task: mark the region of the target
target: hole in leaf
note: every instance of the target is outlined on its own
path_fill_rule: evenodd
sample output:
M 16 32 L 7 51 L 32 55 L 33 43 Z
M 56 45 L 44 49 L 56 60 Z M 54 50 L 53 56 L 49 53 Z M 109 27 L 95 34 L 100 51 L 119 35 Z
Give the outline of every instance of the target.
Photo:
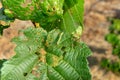
M 25 73 L 22 75 L 27 76 L 28 73 Z
M 54 6 L 53 9 L 54 10 L 56 10 Z
M 46 11 L 51 12 L 49 9 Z
M 63 51 L 65 51 L 65 47 L 66 48 L 64 45 L 61 49 Z
M 36 56 L 37 55 L 41 54 L 39 52 L 35 52 Z

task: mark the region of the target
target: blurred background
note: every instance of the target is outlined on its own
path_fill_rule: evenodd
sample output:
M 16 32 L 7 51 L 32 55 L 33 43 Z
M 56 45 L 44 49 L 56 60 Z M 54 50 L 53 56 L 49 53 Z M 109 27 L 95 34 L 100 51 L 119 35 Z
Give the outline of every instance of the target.
M 111 43 L 108 42 L 110 41 L 105 40 L 106 36 L 106 35 L 110 33 L 110 28 L 112 24 L 113 26 L 113 19 L 120 19 L 120 0 L 85 0 L 85 5 L 84 21 L 84 25 L 85 25 L 83 34 L 81 40 L 85 42 L 91 49 L 93 53 L 93 55 L 92 56 L 88 58 L 91 72 L 92 74 L 92 79 L 95 80 L 120 80 L 120 66 L 120 61 L 117 55 L 113 55 L 113 47 Z M 116 61 L 118 62 L 117 65 L 114 66 L 109 65 L 106 61 L 107 67 L 107 69 L 105 64 L 105 68 L 102 68 L 101 65 L 103 59 L 112 60 L 112 61 Z M 112 70 L 111 68 L 116 69 L 114 68 L 118 68 L 119 70 Z M 120 56 L 120 47 L 118 50 Z M 120 28 L 120 20 L 118 23 Z M 113 43 L 115 41 L 114 37 L 113 39 Z M 108 67 L 110 66 L 110 68 Z
M 119 45 L 117 45 L 117 52 L 114 52 L 118 54 L 116 55 L 113 54 L 113 49 L 116 48 L 116 44 L 120 43 L 120 37 L 117 39 L 120 33 L 120 31 L 119 29 L 116 31 L 114 27 L 115 26 L 114 23 L 118 24 L 118 28 L 120 23 L 119 18 L 120 20 L 120 0 L 85 0 L 85 4 L 84 5 L 85 9 L 84 16 L 84 29 L 83 34 L 81 38 L 81 41 L 83 41 L 89 46 L 93 53 L 88 59 L 91 73 L 92 75 L 92 80 L 120 80 L 120 61 L 119 57 L 120 53 L 120 47 L 118 48 Z M 11 40 L 14 37 L 19 35 L 18 32 L 19 30 L 24 29 L 30 26 L 34 26 L 31 21 L 22 21 L 17 19 L 12 23 L 9 25 L 13 27 L 10 27 L 3 30 L 3 36 L 0 36 L 0 59 L 7 59 L 14 55 L 15 54 L 14 52 L 15 44 L 11 43 L 10 39 Z M 111 35 L 106 37 L 106 35 L 110 34 L 111 32 L 114 33 L 111 38 Z M 0 24 L 5 24 L 4 22 L 0 21 Z M 0 8 L 2 8 L 1 2 L 0 4 Z M 116 39 L 116 42 L 113 46 L 112 42 L 113 44 L 115 41 Z M 116 19 L 118 20 L 117 23 L 116 23 Z M 114 35 L 115 33 L 115 37 Z

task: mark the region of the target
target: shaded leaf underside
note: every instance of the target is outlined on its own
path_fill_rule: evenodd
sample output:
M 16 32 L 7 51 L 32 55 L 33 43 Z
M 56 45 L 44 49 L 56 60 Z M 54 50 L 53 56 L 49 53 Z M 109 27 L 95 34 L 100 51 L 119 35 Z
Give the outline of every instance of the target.
M 64 9 L 65 10 L 64 13 L 62 20 L 61 27 L 62 30 L 70 34 L 76 30 L 79 26 L 82 26 L 83 28 L 83 20 L 84 8 L 83 4 L 84 6 L 84 0 L 65 0 Z

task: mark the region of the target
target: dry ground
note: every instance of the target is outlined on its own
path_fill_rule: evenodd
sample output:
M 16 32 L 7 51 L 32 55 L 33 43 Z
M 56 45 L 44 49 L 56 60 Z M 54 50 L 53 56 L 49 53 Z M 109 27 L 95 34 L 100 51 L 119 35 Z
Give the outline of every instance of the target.
M 109 32 L 108 29 L 110 25 L 110 21 L 109 23 L 108 18 L 115 17 L 120 18 L 120 0 L 85 0 L 85 18 L 84 22 L 85 26 L 84 31 L 82 36 L 82 40 L 88 44 L 91 49 L 93 53 L 93 55 L 92 56 L 88 58 L 90 64 L 89 64 L 91 69 L 92 77 L 93 80 L 120 80 L 120 75 L 117 75 L 113 73 L 110 71 L 106 71 L 106 70 L 101 68 L 100 65 L 100 63 L 101 59 L 105 58 L 117 60 L 117 57 L 111 55 L 112 49 L 111 45 L 104 40 L 105 35 Z

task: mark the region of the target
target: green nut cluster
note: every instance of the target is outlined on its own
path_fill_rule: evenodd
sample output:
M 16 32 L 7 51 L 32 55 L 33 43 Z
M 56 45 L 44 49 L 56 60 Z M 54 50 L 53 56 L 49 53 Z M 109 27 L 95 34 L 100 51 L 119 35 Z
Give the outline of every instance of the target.
M 6 15 L 10 16 L 8 17 L 13 17 L 24 20 L 31 20 L 35 22 L 51 22 L 57 18 L 61 16 L 62 16 L 63 12 L 63 8 L 62 10 L 63 6 L 64 0 L 11 0 L 13 1 L 9 0 L 2 0 L 2 3 L 5 9 L 7 9 L 6 13 L 5 11 Z M 49 20 L 48 19 L 50 19 L 52 20 Z M 45 20 L 48 20 L 48 21 L 47 21 Z M 47 18 L 49 18 L 47 19 L 46 18 Z
M 35 16 L 32 14 L 37 11 L 36 10 L 40 9 L 37 7 L 35 3 L 36 3 L 36 0 L 11 0 L 13 1 L 9 0 L 2 0 L 3 7 L 8 10 L 7 11 L 6 13 L 5 11 L 6 15 L 8 15 L 10 18 L 11 16 L 9 15 L 14 15 L 12 16 L 14 17 L 25 20 L 32 19 L 34 19 L 31 17 Z
M 63 10 L 62 9 L 64 0 L 41 0 L 40 2 L 40 6 L 44 13 L 48 15 L 49 16 L 55 16 L 53 15 L 60 16 L 62 13 L 63 15 Z

